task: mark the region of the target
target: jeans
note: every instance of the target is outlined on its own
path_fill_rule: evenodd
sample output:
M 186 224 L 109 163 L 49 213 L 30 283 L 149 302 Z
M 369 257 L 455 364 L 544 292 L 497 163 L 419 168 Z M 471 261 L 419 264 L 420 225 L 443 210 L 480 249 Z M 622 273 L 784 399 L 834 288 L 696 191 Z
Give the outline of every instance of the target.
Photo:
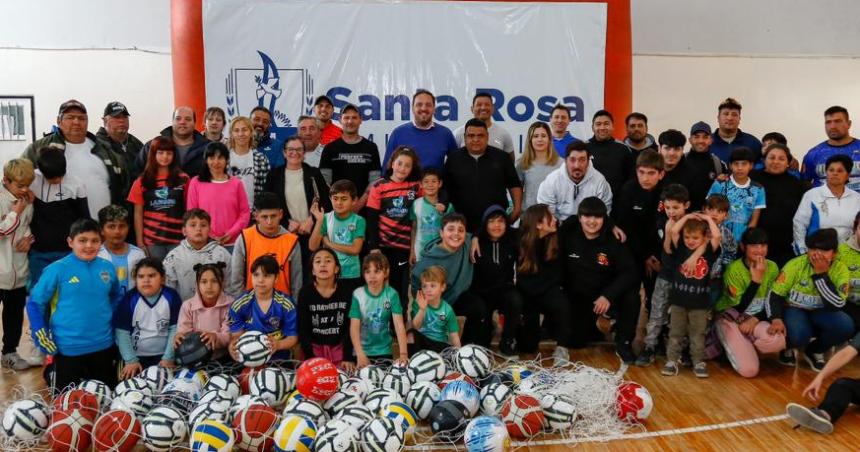
M 68 255 L 69 251 L 44 251 L 30 250 L 28 258 L 29 272 L 28 289 L 32 289 L 35 285 L 42 273 L 45 267 L 54 262 Z
M 669 314 L 668 316 L 669 306 L 668 299 L 671 282 L 661 277 L 657 277 L 655 284 L 650 300 L 649 316 L 646 328 L 646 335 L 644 340 L 646 347 L 655 348 L 657 347 L 662 328 L 668 323 Z
M 808 310 L 792 307 L 786 307 L 783 320 L 787 329 L 788 348 L 805 348 L 811 353 L 821 353 L 834 346 L 846 341 L 852 337 L 854 330 L 854 324 L 849 315 L 844 312 L 831 310 L 825 308 L 813 310 Z

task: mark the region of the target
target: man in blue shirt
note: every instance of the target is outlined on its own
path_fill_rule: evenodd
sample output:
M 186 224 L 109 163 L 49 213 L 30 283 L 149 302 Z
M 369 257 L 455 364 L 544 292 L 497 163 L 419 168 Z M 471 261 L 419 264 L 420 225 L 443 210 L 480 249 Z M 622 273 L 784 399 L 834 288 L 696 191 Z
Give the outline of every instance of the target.
M 760 141 L 754 136 L 744 132 L 739 129 L 739 125 L 741 118 L 741 104 L 736 100 L 732 98 L 727 98 L 718 107 L 718 128 L 712 135 L 712 143 L 710 147 L 711 152 L 727 165 L 733 150 L 740 147 L 746 147 L 752 151 L 755 162 L 761 161 L 761 152 L 762 146 Z
M 568 127 L 571 121 L 571 115 L 568 107 L 562 104 L 558 104 L 553 107 L 550 119 L 550 126 L 552 134 L 553 145 L 563 160 L 567 155 L 567 145 L 574 141 L 581 141 L 568 132 Z
M 266 107 L 258 106 L 251 110 L 250 116 L 253 126 L 257 144 L 257 150 L 264 154 L 268 159 L 270 164 L 271 170 L 275 170 L 284 166 L 286 164 L 283 151 L 283 143 L 271 137 L 270 128 L 272 120 L 272 114 Z
M 418 155 L 421 168 L 433 168 L 441 170 L 447 155 L 458 148 L 455 138 L 450 129 L 433 121 L 433 116 L 435 112 L 435 97 L 429 90 L 419 89 L 412 97 L 412 122 L 403 124 L 394 129 L 388 139 L 386 150 L 382 166 L 382 172 L 385 173 L 390 157 L 398 146 L 404 145 L 414 148 Z
M 847 155 L 853 160 L 854 166 L 849 177 L 848 188 L 860 193 L 860 141 L 851 136 L 849 132 L 851 123 L 847 109 L 840 106 L 833 106 L 824 111 L 825 123 L 825 129 L 828 139 L 810 149 L 804 158 L 801 170 L 802 178 L 812 182 L 813 188 L 822 185 L 826 180 L 826 162 L 829 157 L 839 154 Z

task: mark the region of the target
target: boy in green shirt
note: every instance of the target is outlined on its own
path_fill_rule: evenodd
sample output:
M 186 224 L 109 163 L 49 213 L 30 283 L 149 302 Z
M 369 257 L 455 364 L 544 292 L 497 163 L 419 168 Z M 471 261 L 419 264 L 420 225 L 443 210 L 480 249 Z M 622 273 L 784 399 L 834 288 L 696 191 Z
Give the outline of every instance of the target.
M 854 234 L 843 243 L 839 244 L 836 260 L 843 263 L 848 269 L 850 275 L 849 292 L 847 302 L 843 309 L 852 319 L 856 326 L 860 326 L 860 244 L 858 232 L 860 229 L 860 213 L 859 211 L 854 220 Z
M 424 270 L 420 276 L 421 287 L 416 296 L 411 307 L 412 321 L 413 328 L 409 330 L 409 351 L 411 356 L 421 350 L 429 350 L 440 352 L 451 346 L 458 348 L 461 346 L 459 335 L 459 326 L 453 308 L 441 297 L 446 288 L 446 272 L 442 266 L 431 266 Z
M 365 286 L 355 289 L 349 313 L 350 322 L 350 336 L 356 356 L 357 367 L 361 368 L 370 365 L 372 361 L 392 359 L 392 347 L 390 324 L 394 325 L 399 351 L 396 363 L 405 365 L 408 360 L 406 334 L 403 320 L 402 309 L 397 291 L 387 284 L 390 267 L 388 260 L 383 254 L 375 252 L 365 257 L 362 266 L 362 271 L 366 282 Z
M 341 266 L 340 283 L 348 285 L 351 289 L 361 286 L 361 268 L 359 260 L 359 254 L 364 243 L 366 227 L 366 220 L 352 211 L 357 198 L 357 190 L 355 184 L 348 180 L 338 180 L 331 185 L 330 196 L 333 212 L 324 213 L 316 202 L 311 208 L 311 213 L 316 221 L 309 242 L 309 249 L 314 252 L 322 245 L 335 251 Z
M 421 181 L 422 196 L 413 203 L 409 213 L 412 224 L 410 255 L 410 264 L 414 265 L 421 257 L 422 252 L 427 243 L 439 237 L 439 232 L 441 228 L 441 220 L 444 215 L 454 211 L 451 204 L 446 205 L 439 202 L 439 191 L 442 186 L 441 172 L 434 168 L 426 168 L 423 173 Z

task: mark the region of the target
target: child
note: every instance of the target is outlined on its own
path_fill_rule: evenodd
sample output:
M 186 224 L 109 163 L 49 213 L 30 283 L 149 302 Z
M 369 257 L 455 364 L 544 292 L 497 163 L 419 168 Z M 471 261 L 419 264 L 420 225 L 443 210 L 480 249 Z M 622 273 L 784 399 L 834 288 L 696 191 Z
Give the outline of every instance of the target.
M 1 364 L 5 367 L 16 370 L 23 370 L 30 366 L 28 362 L 19 356 L 16 351 L 22 332 L 25 302 L 27 294 L 28 266 L 27 254 L 34 239 L 30 230 L 30 224 L 33 217 L 33 195 L 29 188 L 35 177 L 33 165 L 28 159 L 13 159 L 5 164 L 3 170 L 2 189 L 0 189 L 0 300 L 3 304 L 2 322 L 3 326 L 3 342 Z
M 208 144 L 204 152 L 205 165 L 199 176 L 195 176 L 189 183 L 186 204 L 187 209 L 201 208 L 209 213 L 212 220 L 210 224 L 210 236 L 230 251 L 237 237 L 250 221 L 250 210 L 248 202 L 248 198 L 241 180 L 228 175 L 227 168 L 229 164 L 230 152 L 224 144 L 219 142 L 213 142 Z
M 129 277 L 131 271 L 140 260 L 146 257 L 144 252 L 136 246 L 129 244 L 126 240 L 129 229 L 128 218 L 128 212 L 122 207 L 115 205 L 110 205 L 103 208 L 98 212 L 99 222 L 103 242 L 97 257 L 107 260 L 113 264 L 123 293 L 135 287 L 135 279 Z
M 388 259 L 382 253 L 371 253 L 363 259 L 362 270 L 366 285 L 354 290 L 349 313 L 350 323 L 350 337 L 355 351 L 357 367 L 362 368 L 376 361 L 392 359 L 392 346 L 390 326 L 393 322 L 399 351 L 396 363 L 405 365 L 408 359 L 406 335 L 403 318 L 403 312 L 397 291 L 387 284 L 390 267 Z
M 770 323 L 766 321 L 767 315 L 766 305 L 768 295 L 779 272 L 776 264 L 766 258 L 768 251 L 768 237 L 766 232 L 759 228 L 749 228 L 744 234 L 741 244 L 744 257 L 733 262 L 726 268 L 724 275 L 724 289 L 715 309 L 720 314 L 716 323 L 717 333 L 721 343 L 732 366 L 742 377 L 751 378 L 758 374 L 759 366 L 758 353 L 775 353 L 785 349 L 785 336 L 781 334 L 769 334 Z
M 346 370 L 354 370 L 355 366 L 348 316 L 352 299 L 352 294 L 355 288 L 348 285 L 339 276 L 341 269 L 337 254 L 330 248 L 320 248 L 312 253 L 310 262 L 312 266 L 313 284 L 304 285 L 299 296 L 299 310 L 298 314 L 299 332 L 299 339 L 305 358 L 322 357 Z
M 178 348 L 188 334 L 194 332 L 199 332 L 203 343 L 213 351 L 213 358 L 218 359 L 226 355 L 226 350 L 230 342 L 230 333 L 228 321 L 228 312 L 233 299 L 223 292 L 225 276 L 224 270 L 226 265 L 223 261 L 212 263 L 196 264 L 192 267 L 196 277 L 196 290 L 193 296 L 183 302 L 179 312 L 179 316 L 176 334 L 173 343 L 174 349 Z
M 730 206 L 727 222 L 728 229 L 732 232 L 732 237 L 741 237 L 747 228 L 756 226 L 762 209 L 766 207 L 764 188 L 756 182 L 751 180 L 749 176 L 755 161 L 755 156 L 750 148 L 738 147 L 730 153 L 730 168 L 732 173 L 728 181 L 715 181 L 707 195 L 722 194 L 728 198 Z
M 67 239 L 71 224 L 78 219 L 90 217 L 85 185 L 75 177 L 65 173 L 67 164 L 63 150 L 51 147 L 43 147 L 37 153 L 38 157 L 36 164 L 38 169 L 35 173 L 35 178 L 29 189 L 34 193 L 32 230 L 33 236 L 39 239 L 32 244 L 29 256 L 29 287 L 33 287 L 40 276 L 45 266 L 67 255 L 69 251 Z
M 705 378 L 709 376 L 704 358 L 705 348 L 705 338 L 709 321 L 711 303 L 709 291 L 709 277 L 711 269 L 720 251 L 720 229 L 709 216 L 697 213 L 685 215 L 669 229 L 670 244 L 667 252 L 677 257 L 672 269 L 671 286 L 669 293 L 670 315 L 670 325 L 669 342 L 667 349 L 667 362 L 661 371 L 662 375 L 671 376 L 677 375 L 683 340 L 686 335 L 689 339 L 694 375 L 700 378 Z M 693 263 L 686 262 L 691 256 L 696 258 Z
M 229 351 L 235 361 L 238 357 L 236 347 L 237 340 L 245 331 L 258 331 L 268 335 L 272 360 L 286 360 L 291 358 L 290 349 L 297 344 L 297 314 L 295 305 L 290 297 L 275 289 L 276 280 L 280 272 L 278 261 L 272 255 L 262 255 L 253 261 L 250 268 L 252 283 L 252 289 L 234 300 L 230 307 L 228 315 L 231 337 Z
M 413 301 L 411 309 L 412 317 L 412 329 L 408 330 L 410 356 L 421 350 L 429 350 L 440 352 L 452 346 L 456 348 L 461 347 L 457 319 L 452 307 L 441 297 L 446 288 L 446 273 L 443 267 L 437 266 L 432 266 L 421 272 L 421 287 Z
M 194 269 L 197 265 L 206 264 L 223 263 L 221 284 L 230 279 L 230 268 L 227 264 L 231 261 L 231 254 L 216 241 L 209 238 L 211 218 L 207 212 L 201 209 L 191 209 L 184 214 L 182 219 L 183 223 L 182 232 L 185 238 L 178 246 L 168 253 L 163 262 L 166 273 L 165 285 L 174 289 L 178 292 L 182 300 L 187 300 L 193 297 L 199 284 L 199 277 Z M 226 287 L 222 286 L 221 291 Z
M 157 258 L 148 257 L 141 260 L 134 267 L 135 288 L 126 293 L 114 314 L 114 320 L 116 343 L 124 363 L 120 373 L 120 378 L 125 379 L 133 377 L 140 373 L 144 368 L 155 365 L 168 368 L 175 367 L 173 345 L 182 301 L 176 291 L 164 285 L 164 267 Z
M 181 170 L 174 142 L 168 137 L 158 136 L 150 142 L 146 165 L 142 175 L 133 182 L 127 200 L 134 205 L 134 226 L 138 247 L 146 250 L 149 256 L 162 259 L 182 240 L 182 217 L 185 210 L 185 200 L 187 192 L 188 178 Z
M 309 241 L 309 249 L 315 252 L 321 245 L 332 249 L 336 252 L 341 268 L 340 278 L 342 284 L 355 289 L 361 285 L 361 268 L 359 257 L 364 241 L 366 226 L 366 220 L 352 211 L 357 198 L 356 186 L 353 182 L 346 180 L 339 180 L 333 183 L 329 191 L 333 212 L 324 213 L 317 202 L 311 206 L 311 212 L 315 220 L 314 228 Z
M 441 172 L 436 168 L 426 168 L 423 173 L 421 181 L 422 196 L 412 204 L 409 215 L 412 223 L 409 264 L 414 265 L 421 257 L 422 252 L 427 243 L 439 237 L 439 232 L 441 228 L 441 220 L 444 215 L 453 211 L 453 206 L 449 203 L 447 207 L 439 202 L 439 192 L 442 185 Z
M 42 276 L 33 288 L 27 307 L 27 313 L 31 323 L 31 332 L 34 343 L 44 353 L 53 355 L 54 381 L 49 385 L 59 392 L 83 379 L 97 379 L 112 387 L 116 385 L 117 375 L 114 360 L 115 354 L 112 315 L 123 295 L 114 267 L 110 262 L 97 258 L 101 241 L 99 224 L 90 219 L 80 219 L 71 225 L 68 241 L 72 253 L 46 267 Z
M 659 265 L 651 264 L 651 268 L 657 271 L 654 287 L 650 300 L 650 306 L 644 342 L 644 348 L 635 362 L 636 366 L 649 366 L 654 362 L 658 345 L 663 328 L 668 322 L 668 313 L 669 305 L 668 300 L 671 281 L 671 270 L 674 261 L 673 256 L 663 251 L 669 238 L 668 232 L 685 214 L 690 205 L 689 192 L 685 187 L 679 184 L 669 184 L 664 189 L 661 195 L 661 209 L 664 214 L 657 217 L 656 232 L 661 244 L 659 253 L 661 257 Z
M 706 199 L 704 204 L 703 213 L 709 217 L 719 226 L 721 234 L 721 251 L 719 257 L 712 267 L 710 276 L 711 282 L 711 291 L 710 291 L 712 303 L 716 304 L 721 295 L 723 287 L 723 275 L 725 270 L 731 263 L 737 259 L 738 249 L 738 245 L 733 232 L 730 226 L 725 220 L 727 219 L 730 207 L 729 201 L 726 196 L 719 194 L 712 194 Z

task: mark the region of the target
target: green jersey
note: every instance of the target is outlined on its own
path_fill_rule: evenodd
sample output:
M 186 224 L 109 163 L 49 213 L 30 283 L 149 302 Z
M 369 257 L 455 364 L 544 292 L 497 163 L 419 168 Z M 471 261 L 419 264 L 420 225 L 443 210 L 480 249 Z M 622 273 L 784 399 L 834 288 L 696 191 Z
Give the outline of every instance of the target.
M 786 263 L 773 285 L 773 292 L 785 298 L 789 306 L 810 310 L 823 308 L 825 305 L 820 294 L 813 281 L 813 269 L 806 254 L 794 258 Z M 827 274 L 843 299 L 847 297 L 850 278 L 848 268 L 840 261 L 834 260 Z
M 363 217 L 351 212 L 349 216 L 344 219 L 338 218 L 334 212 L 328 212 L 324 216 L 320 231 L 321 235 L 327 237 L 332 243 L 344 245 L 352 245 L 356 239 L 365 237 L 366 225 L 366 221 Z M 349 254 L 336 251 L 337 256 L 341 267 L 341 278 L 357 278 L 361 276 L 361 268 L 358 255 Z
M 420 260 L 422 252 L 427 243 L 438 237 L 441 229 L 441 220 L 444 215 L 453 211 L 453 206 L 449 203 L 445 213 L 441 213 L 436 209 L 436 205 L 421 197 L 412 204 L 410 211 L 410 220 L 416 223 L 415 236 L 415 240 L 413 246 L 413 250 L 416 257 L 416 261 Z
M 426 308 L 423 322 L 418 331 L 429 339 L 439 342 L 449 343 L 449 334 L 458 332 L 459 328 L 455 313 L 450 305 L 445 300 L 441 300 L 439 305 L 436 309 L 428 304 Z M 419 309 L 418 305 L 413 299 L 412 308 L 412 312 L 417 313 Z
M 376 296 L 372 295 L 366 286 L 357 288 L 353 293 L 352 303 L 348 317 L 361 320 L 361 343 L 364 353 L 369 356 L 391 355 L 392 342 L 390 325 L 393 313 L 402 315 L 402 309 L 397 292 L 386 284 L 382 291 Z
M 737 259 L 726 267 L 723 277 L 723 290 L 716 306 L 717 312 L 722 312 L 739 305 L 744 294 L 751 283 L 751 273 L 743 259 Z M 756 315 L 767 308 L 768 296 L 773 285 L 779 274 L 778 264 L 766 259 L 766 270 L 753 299 L 743 312 L 748 315 Z
M 848 301 L 855 304 L 860 304 L 860 251 L 856 250 L 847 244 L 843 243 L 839 245 L 836 260 L 840 261 L 847 267 L 850 276 Z

